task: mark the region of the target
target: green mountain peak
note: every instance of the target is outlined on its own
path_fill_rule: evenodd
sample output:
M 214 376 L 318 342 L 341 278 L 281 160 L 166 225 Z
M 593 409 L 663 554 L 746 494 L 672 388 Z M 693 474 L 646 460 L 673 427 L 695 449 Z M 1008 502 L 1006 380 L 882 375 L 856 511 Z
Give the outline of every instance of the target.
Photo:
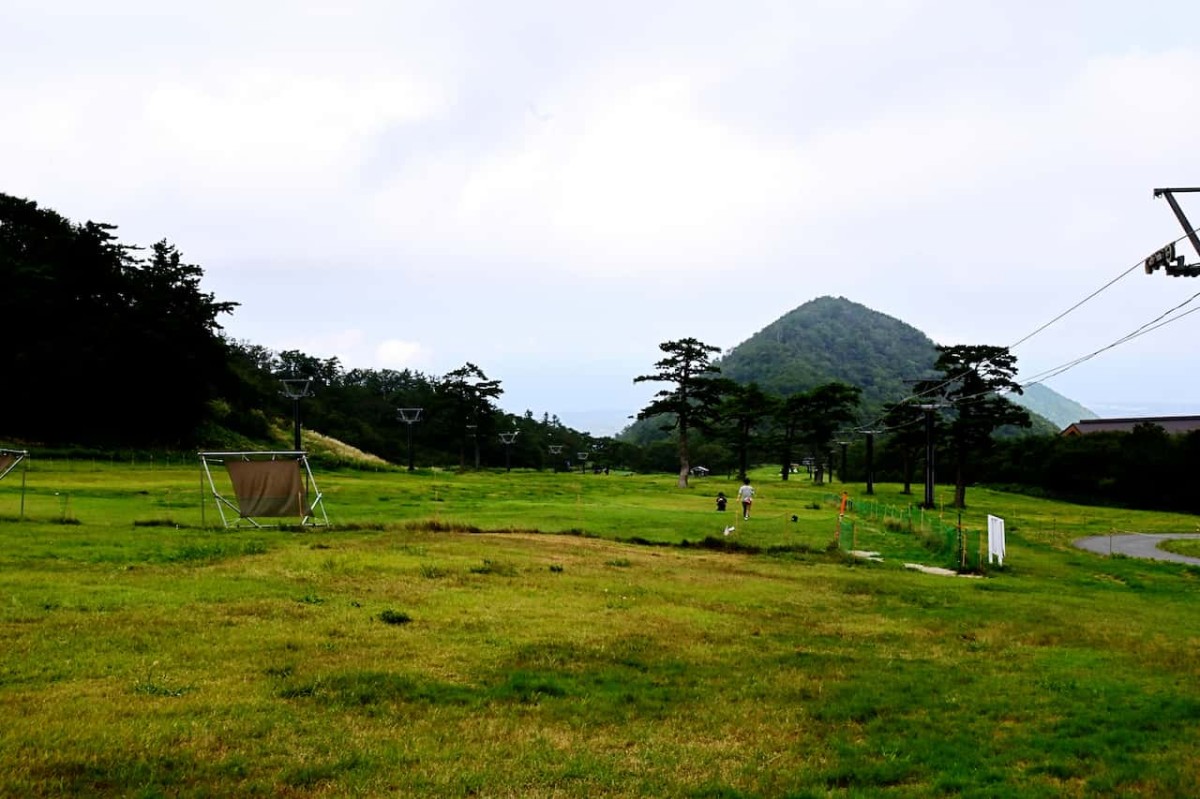
M 798 306 L 733 348 L 718 361 L 723 376 L 744 384 L 755 382 L 766 391 L 784 396 L 836 380 L 862 388 L 862 420 L 867 423 L 887 404 L 909 397 L 911 381 L 931 376 L 937 353 L 935 343 L 922 331 L 902 321 L 842 297 L 822 296 Z M 1042 385 L 1035 385 L 1023 395 L 1010 395 L 1010 399 L 1050 421 L 1040 426 L 1046 432 L 1095 415 L 1090 410 Z

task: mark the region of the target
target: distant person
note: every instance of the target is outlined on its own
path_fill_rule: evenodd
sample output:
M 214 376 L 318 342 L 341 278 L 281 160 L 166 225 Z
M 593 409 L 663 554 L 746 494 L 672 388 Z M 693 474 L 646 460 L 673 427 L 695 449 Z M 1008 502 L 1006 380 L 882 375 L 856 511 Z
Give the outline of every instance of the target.
M 716 500 L 716 509 L 721 512 L 726 511 L 727 499 L 723 492 L 718 492 Z
M 743 484 L 738 491 L 738 495 L 743 511 L 743 518 L 748 520 L 753 499 L 755 493 L 755 489 L 751 485 L 748 477 L 743 479 Z

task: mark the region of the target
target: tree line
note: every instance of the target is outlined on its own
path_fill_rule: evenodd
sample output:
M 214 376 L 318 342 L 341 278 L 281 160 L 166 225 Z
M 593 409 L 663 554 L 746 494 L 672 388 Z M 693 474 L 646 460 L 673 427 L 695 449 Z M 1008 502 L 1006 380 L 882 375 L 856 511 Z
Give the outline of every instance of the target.
M 313 392 L 299 402 L 304 425 L 395 463 L 406 463 L 410 431 L 418 463 L 471 468 L 507 463 L 522 468 L 572 468 L 585 464 L 642 471 L 676 471 L 684 486 L 694 464 L 738 475 L 762 463 L 778 463 L 780 479 L 789 479 L 794 465 L 808 461 L 818 482 L 828 479 L 838 444 L 847 443 L 851 474 L 864 475 L 863 432 L 874 431 L 880 444 L 873 461 L 877 479 L 912 482 L 923 468 L 926 437 L 923 408 L 934 405 L 934 439 L 939 479 L 955 483 L 955 504 L 965 505 L 967 485 L 987 482 L 1063 497 L 1184 510 L 1200 509 L 1187 477 L 1200 449 L 1200 434 L 1169 437 L 1158 428 L 1066 439 L 1051 436 L 997 437 L 995 432 L 1027 428 L 1029 415 L 1000 394 L 1018 390 L 1015 358 L 1003 348 L 982 346 L 939 347 L 933 374 L 913 385 L 908 400 L 887 406 L 878 418 L 863 419 L 862 387 L 840 380 L 815 383 L 805 390 L 781 394 L 726 378 L 712 359 L 719 349 L 691 337 L 663 343 L 654 370 L 632 379 L 666 385 L 638 415 L 639 421 L 618 437 L 598 437 L 567 427 L 554 415 L 510 414 L 497 407 L 504 385 L 470 362 L 445 374 L 351 368 L 297 351 L 278 352 L 227 337 L 220 322 L 238 307 L 201 290 L 202 270 L 165 239 L 145 248 L 120 243 L 110 223 L 75 223 L 30 201 L 0 193 L 0 314 L 7 334 L 0 361 L 7 382 L 0 396 L 0 441 L 94 448 L 175 449 L 280 446 L 290 441 L 286 424 L 296 406 L 281 391 L 281 377 L 307 377 Z M 411 428 L 396 414 L 399 408 L 423 408 L 421 420 Z
M 721 376 L 711 357 L 720 349 L 691 337 L 659 344 L 664 357 L 655 364 L 655 372 L 634 378 L 635 383 L 648 381 L 668 383 L 638 415 L 639 420 L 663 419 L 660 429 L 673 432 L 678 449 L 678 485 L 686 488 L 692 468 L 693 430 L 725 444 L 736 459 L 739 478 L 745 478 L 752 451 L 777 453 L 781 479 L 788 480 L 798 456 L 812 465 L 814 480 L 822 483 L 827 465 L 834 463 L 833 446 L 839 436 L 850 437 L 860 430 L 856 413 L 863 389 L 837 380 L 786 395 L 768 394 L 755 383 L 742 385 Z M 937 410 L 953 469 L 956 507 L 964 507 L 967 487 L 974 462 L 993 447 L 993 431 L 1004 426 L 1030 427 L 1031 417 L 999 392 L 1019 392 L 1015 357 L 1004 347 L 962 345 L 937 348 L 936 375 L 917 382 L 909 399 L 919 401 L 922 412 Z M 880 422 L 890 421 L 900 434 L 891 439 L 893 446 L 910 453 L 916 439 L 911 431 L 912 402 L 890 404 Z
M 861 388 L 835 381 L 783 397 L 721 377 L 710 357 L 719 350 L 692 338 L 665 343 L 656 371 L 633 380 L 671 382 L 638 417 L 675 430 L 670 442 L 597 437 L 566 427 L 556 416 L 510 415 L 497 406 L 503 385 L 472 362 L 439 377 L 410 370 L 345 369 L 336 358 L 320 359 L 298 351 L 277 352 L 226 336 L 220 321 L 239 305 L 201 290 L 202 268 L 186 261 L 178 248 L 162 239 L 147 250 L 119 242 L 113 225 L 91 221 L 79 225 L 31 201 L 0 193 L 0 272 L 6 289 L 0 296 L 0 317 L 6 321 L 12 345 L 3 349 L 3 370 L 11 378 L 0 417 L 0 431 L 7 440 L 98 447 L 251 447 L 287 442 L 286 420 L 298 409 L 308 427 L 396 463 L 406 461 L 410 429 L 396 413 L 400 407 L 424 409 L 412 445 L 420 462 L 476 468 L 500 462 L 536 468 L 563 468 L 571 461 L 649 471 L 670 468 L 673 447 L 681 485 L 686 485 L 694 446 L 714 463 L 732 460 L 741 475 L 768 450 L 784 464 L 780 475 L 786 480 L 795 459 L 813 458 L 818 482 L 824 478 L 825 453 L 840 430 L 854 423 Z M 312 392 L 295 406 L 280 391 L 282 378 L 307 378 Z
M 476 465 L 495 462 L 499 431 L 516 432 L 512 455 L 526 465 L 548 465 L 550 442 L 576 460 L 579 452 L 600 453 L 605 442 L 566 427 L 555 416 L 509 415 L 495 405 L 503 386 L 471 362 L 440 377 L 404 370 L 345 369 L 336 358 L 321 359 L 296 351 L 278 352 L 227 337 L 220 322 L 238 306 L 201 289 L 202 268 L 186 262 L 180 250 L 164 239 L 145 249 L 119 242 L 112 224 L 91 222 L 77 224 L 29 200 L 0 193 L 0 315 L 7 334 L 0 361 L 6 379 L 0 406 L 0 439 L 61 447 L 169 449 L 279 446 L 290 439 L 280 421 L 290 419 L 294 405 L 281 392 L 281 377 L 310 378 L 313 395 L 300 401 L 305 425 L 394 462 L 404 459 L 408 432 L 397 414 L 397 407 L 425 408 L 415 442 L 424 463 Z

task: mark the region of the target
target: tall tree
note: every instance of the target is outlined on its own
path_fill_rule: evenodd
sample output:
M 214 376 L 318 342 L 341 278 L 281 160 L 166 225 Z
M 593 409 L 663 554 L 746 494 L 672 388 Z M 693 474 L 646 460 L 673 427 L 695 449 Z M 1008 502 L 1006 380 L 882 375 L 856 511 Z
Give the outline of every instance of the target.
M 126 272 L 131 288 L 124 311 L 119 316 L 119 328 L 126 339 L 113 377 L 131 388 L 124 400 L 127 414 L 160 432 L 156 438 L 165 443 L 191 440 L 198 422 L 205 417 L 208 403 L 218 389 L 228 386 L 229 350 L 220 333 L 219 315 L 232 312 L 237 303 L 215 301 L 214 295 L 201 291 L 200 284 L 203 273 L 199 266 L 185 263 L 179 250 L 164 240 L 152 245 L 149 258 L 132 261 Z
M 816 482 L 822 482 L 823 469 L 820 465 L 826 454 L 831 451 L 834 439 L 839 430 L 855 421 L 857 408 L 861 395 L 861 388 L 835 381 L 817 386 L 802 395 L 803 399 L 799 402 L 800 414 L 799 424 L 801 440 L 807 447 L 817 463 Z
M 739 481 L 747 477 L 749 454 L 754 441 L 764 433 L 764 423 L 774 413 L 778 400 L 762 391 L 757 383 L 741 386 L 728 380 L 723 399 L 718 409 L 718 417 L 725 422 L 727 438 L 737 457 Z
M 634 377 L 633 383 L 649 381 L 671 383 L 674 387 L 658 391 L 653 401 L 638 413 L 638 420 L 658 416 L 671 420 L 662 426 L 664 430 L 678 429 L 679 487 L 687 488 L 690 468 L 689 435 L 693 428 L 703 430 L 710 427 L 725 384 L 719 377 L 720 369 L 710 360 L 720 349 L 693 338 L 662 342 L 658 348 L 667 355 L 655 364 L 656 373 Z
M 803 393 L 794 393 L 782 399 L 776 406 L 774 415 L 781 460 L 781 480 L 788 481 L 794 461 L 794 449 L 799 443 L 800 428 L 807 412 L 807 396 Z
M 172 445 L 191 443 L 227 375 L 228 354 L 216 317 L 231 311 L 235 304 L 217 302 L 200 288 L 201 269 L 183 262 L 177 250 L 164 241 L 154 245 L 150 259 L 139 257 L 136 248 L 118 243 L 112 225 L 90 222 L 78 226 L 30 201 L 0 194 L 0 316 L 11 330 L 39 332 L 17 337 L 0 354 L 0 372 L 20 382 L 20 390 L 10 392 L 2 424 L 10 436 L 34 440 L 91 444 Z
M 911 494 L 911 485 L 917 456 L 925 449 L 925 430 L 922 412 L 913 405 L 900 403 L 885 405 L 881 420 L 887 434 L 885 452 L 899 458 L 904 486 L 903 494 Z
M 465 467 L 466 439 L 472 439 L 475 469 L 480 467 L 479 439 L 491 431 L 496 410 L 492 401 L 502 394 L 501 381 L 489 379 L 481 369 L 468 361 L 465 365 L 448 373 L 438 382 L 438 391 L 448 411 L 448 418 L 459 423 L 462 436 L 462 446 L 460 450 L 460 467 Z
M 992 445 L 992 434 L 997 428 L 1008 425 L 1030 428 L 1032 422 L 1028 412 L 997 393 L 1001 391 L 1021 394 L 1021 385 L 1014 379 L 1016 372 L 1016 357 L 1005 347 L 985 345 L 938 346 L 939 355 L 934 368 L 941 376 L 937 379 L 918 384 L 918 394 L 939 398 L 948 405 L 948 428 L 949 446 L 955 477 L 954 507 L 965 508 L 965 493 L 971 457 L 985 453 Z

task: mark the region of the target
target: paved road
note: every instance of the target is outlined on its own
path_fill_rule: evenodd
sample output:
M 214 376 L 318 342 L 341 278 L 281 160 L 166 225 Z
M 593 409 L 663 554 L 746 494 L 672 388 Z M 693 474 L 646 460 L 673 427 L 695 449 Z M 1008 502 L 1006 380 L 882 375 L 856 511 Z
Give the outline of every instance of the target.
M 1200 558 L 1176 554 L 1159 548 L 1159 544 L 1165 541 L 1175 539 L 1200 539 L 1200 534 L 1114 534 L 1077 539 L 1073 543 L 1076 547 L 1092 552 L 1105 555 L 1112 553 L 1134 557 L 1193 564 L 1200 564 Z

